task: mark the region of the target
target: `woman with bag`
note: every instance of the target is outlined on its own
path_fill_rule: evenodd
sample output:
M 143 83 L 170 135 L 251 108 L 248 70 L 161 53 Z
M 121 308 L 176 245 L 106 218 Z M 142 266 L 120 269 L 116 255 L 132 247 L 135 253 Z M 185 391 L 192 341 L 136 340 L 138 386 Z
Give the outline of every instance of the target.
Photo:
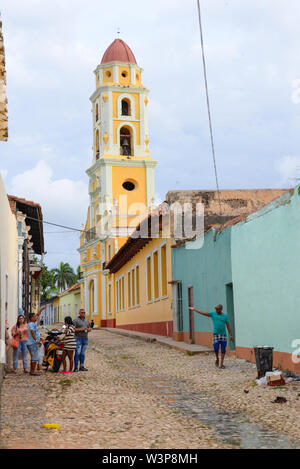
M 11 329 L 12 336 L 13 358 L 13 368 L 15 373 L 17 373 L 18 361 L 19 354 L 22 353 L 22 356 L 24 373 L 28 373 L 27 364 L 27 351 L 28 329 L 28 324 L 26 323 L 24 315 L 19 315 L 16 325 Z

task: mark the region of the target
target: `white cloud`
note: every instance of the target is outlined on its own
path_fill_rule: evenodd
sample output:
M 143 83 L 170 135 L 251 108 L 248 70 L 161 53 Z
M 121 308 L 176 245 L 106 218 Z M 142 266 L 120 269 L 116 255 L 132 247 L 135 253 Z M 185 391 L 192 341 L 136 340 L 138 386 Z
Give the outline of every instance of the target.
M 90 70 L 96 68 L 95 65 L 99 59 L 99 54 L 96 53 L 96 51 L 88 47 L 84 44 L 80 42 L 77 42 L 66 44 L 62 42 L 59 42 L 48 44 L 48 57 L 54 61 L 59 67 L 74 68 L 77 70 L 81 68 L 81 67 Z
M 57 223 L 71 223 L 80 229 L 80 225 L 83 220 L 88 204 L 88 189 L 86 184 L 82 181 L 74 181 L 68 178 L 60 179 L 53 179 L 53 169 L 43 160 L 40 160 L 35 167 L 13 177 L 11 184 L 10 191 L 13 195 L 23 197 L 41 204 L 45 220 Z
M 155 127 L 155 130 L 165 136 L 167 134 L 171 131 L 173 132 L 177 132 L 181 131 L 181 121 L 179 117 L 176 113 L 173 106 L 173 109 L 155 100 L 153 100 L 150 105 L 151 121 L 153 122 L 152 131 Z
M 14 81 L 21 86 L 32 87 L 36 87 L 37 83 L 40 81 L 40 77 L 38 71 L 33 69 L 29 65 L 19 53 L 14 55 L 7 55 L 6 62 L 6 66 L 9 71 L 9 75 L 10 79 Z
M 83 4 L 80 0 L 10 0 L 3 3 L 2 14 L 6 57 L 8 106 L 10 123 L 9 141 L 1 147 L 1 166 L 9 171 L 5 184 L 18 195 L 41 202 L 45 218 L 80 225 L 85 219 L 88 201 L 85 170 L 89 166 L 93 133 L 89 97 L 95 89 L 93 70 L 97 67 L 106 48 L 115 39 L 117 27 L 121 27 L 121 36 L 132 49 L 140 66 L 144 69 L 143 82 L 151 91 L 149 105 L 149 134 L 151 155 L 159 161 L 156 173 L 156 186 L 161 196 L 172 189 L 214 188 L 214 175 L 211 156 L 196 1 L 168 0 L 153 0 L 146 14 L 139 0 L 111 0 L 109 9 L 100 0 L 89 0 Z M 202 17 L 210 99 L 218 169 L 221 186 L 228 188 L 245 187 L 271 187 L 278 184 L 279 174 L 283 185 L 297 176 L 298 158 L 284 155 L 296 154 L 300 144 L 299 122 L 300 82 L 299 30 L 300 0 L 289 0 L 288 5 L 280 0 L 210 0 L 203 3 Z
M 0 169 L 0 173 L 3 179 L 5 179 L 7 177 L 8 171 L 7 169 Z
M 31 200 L 41 205 L 43 214 L 44 221 L 74 228 L 79 230 L 85 220 L 88 203 L 88 187 L 82 180 L 75 181 L 69 178 L 59 179 L 54 179 L 54 171 L 44 160 L 40 160 L 33 168 L 16 175 L 12 180 L 9 190 L 11 194 Z M 47 253 L 45 261 L 48 266 L 52 268 L 58 265 L 60 261 L 69 262 L 76 268 L 79 263 L 79 256 L 77 249 L 79 246 L 79 232 L 75 231 L 67 230 L 44 223 L 44 227 L 45 249 Z
M 296 184 L 297 180 L 297 178 L 300 178 L 300 157 L 292 156 L 283 156 L 276 164 L 276 169 L 279 173 L 280 174 L 282 179 L 281 180 L 282 183 L 288 183 L 292 186 Z
M 292 85 L 293 90 L 291 98 L 293 103 L 295 104 L 299 104 L 300 102 L 300 79 L 295 79 L 297 80 L 293 80 Z

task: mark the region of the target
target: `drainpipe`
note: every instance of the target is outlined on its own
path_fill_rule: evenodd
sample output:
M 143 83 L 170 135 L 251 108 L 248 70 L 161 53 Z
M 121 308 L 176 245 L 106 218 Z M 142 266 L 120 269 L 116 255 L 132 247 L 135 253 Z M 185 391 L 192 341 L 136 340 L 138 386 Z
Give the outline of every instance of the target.
M 219 232 L 222 225 L 216 225 L 212 227 L 212 228 L 214 235 L 214 242 L 216 242 L 216 239 L 217 235 Z

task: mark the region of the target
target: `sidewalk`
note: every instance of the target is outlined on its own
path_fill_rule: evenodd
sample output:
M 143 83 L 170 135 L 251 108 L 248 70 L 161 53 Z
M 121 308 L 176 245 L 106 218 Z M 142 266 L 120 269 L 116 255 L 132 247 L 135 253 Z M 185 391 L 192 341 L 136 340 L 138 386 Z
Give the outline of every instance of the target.
M 211 348 L 199 345 L 176 341 L 168 337 L 157 335 L 128 330 L 116 328 L 103 328 L 103 330 L 135 339 L 144 340 L 142 341 L 153 343 L 155 342 L 177 350 L 190 355 L 200 354 L 204 354 L 213 353 L 214 351 L 212 347 Z

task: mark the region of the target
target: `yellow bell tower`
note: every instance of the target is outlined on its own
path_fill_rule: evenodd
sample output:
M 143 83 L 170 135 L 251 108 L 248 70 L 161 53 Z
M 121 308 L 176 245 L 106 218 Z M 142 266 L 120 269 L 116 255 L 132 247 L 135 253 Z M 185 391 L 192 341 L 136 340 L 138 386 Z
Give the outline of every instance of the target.
M 116 39 L 108 48 L 104 54 L 101 62 L 95 70 L 96 88 L 90 99 L 92 103 L 93 125 L 93 164 L 88 170 L 90 203 L 85 231 L 81 236 L 81 245 L 79 251 L 81 255 L 81 268 L 83 273 L 82 292 L 82 305 L 86 310 L 89 320 L 93 317 L 96 324 L 113 324 L 113 282 L 102 269 L 124 243 L 130 233 L 147 213 L 154 200 L 155 192 L 154 176 L 156 161 L 150 157 L 148 123 L 148 90 L 142 83 L 142 69 L 138 66 L 133 53 L 127 44 L 120 39 Z

